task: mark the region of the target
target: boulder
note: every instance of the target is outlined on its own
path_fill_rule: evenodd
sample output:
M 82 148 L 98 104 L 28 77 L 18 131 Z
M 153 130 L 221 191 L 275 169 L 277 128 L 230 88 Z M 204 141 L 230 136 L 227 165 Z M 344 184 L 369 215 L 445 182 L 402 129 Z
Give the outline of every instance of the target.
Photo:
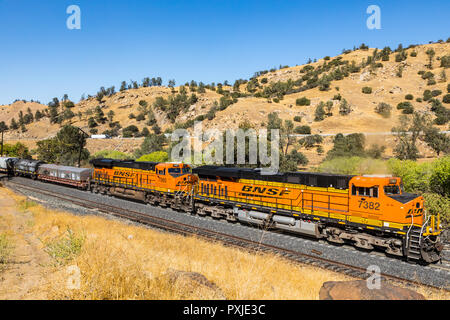
M 366 280 L 358 280 L 354 281 L 334 281 L 324 282 L 320 290 L 319 295 L 319 300 L 425 300 L 424 296 L 412 290 L 394 286 L 382 280 L 380 289 L 369 289 Z
M 213 282 L 209 280 L 203 275 L 199 273 L 193 272 L 189 272 L 171 269 L 169 269 L 165 272 L 164 276 L 168 281 L 170 285 L 174 287 L 182 296 L 188 299 L 206 299 L 227 300 L 221 289 Z

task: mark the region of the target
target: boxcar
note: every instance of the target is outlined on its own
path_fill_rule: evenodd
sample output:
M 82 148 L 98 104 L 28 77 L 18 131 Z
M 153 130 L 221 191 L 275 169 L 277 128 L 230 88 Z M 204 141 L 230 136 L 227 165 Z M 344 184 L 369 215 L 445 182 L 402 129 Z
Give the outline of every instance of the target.
M 86 168 L 81 168 L 65 166 L 61 166 L 52 164 L 43 164 L 39 166 L 38 173 L 38 179 L 41 180 L 55 182 L 68 185 L 75 186 L 80 188 L 87 189 L 90 179 L 92 173 L 92 169 Z

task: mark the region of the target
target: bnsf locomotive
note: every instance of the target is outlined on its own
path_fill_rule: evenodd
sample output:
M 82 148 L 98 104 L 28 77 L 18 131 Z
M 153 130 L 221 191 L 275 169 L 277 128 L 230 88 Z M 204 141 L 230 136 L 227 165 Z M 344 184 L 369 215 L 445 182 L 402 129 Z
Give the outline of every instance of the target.
M 0 158 L 0 171 L 10 174 L 26 176 L 36 179 L 75 186 L 93 192 L 135 199 L 154 205 L 158 205 L 195 214 L 255 225 L 271 230 L 277 230 L 327 240 L 337 244 L 349 243 L 359 248 L 370 250 L 376 248 L 383 250 L 390 255 L 400 256 L 412 261 L 432 263 L 440 260 L 443 245 L 440 240 L 441 229 L 439 216 L 428 215 L 424 207 L 424 198 L 418 195 L 404 192 L 400 178 L 392 177 L 340 175 L 319 173 L 292 172 L 265 175 L 258 169 L 210 166 L 203 166 L 191 169 L 187 164 L 125 161 L 106 159 L 92 159 L 93 169 L 66 167 L 47 164 L 38 161 L 9 158 Z

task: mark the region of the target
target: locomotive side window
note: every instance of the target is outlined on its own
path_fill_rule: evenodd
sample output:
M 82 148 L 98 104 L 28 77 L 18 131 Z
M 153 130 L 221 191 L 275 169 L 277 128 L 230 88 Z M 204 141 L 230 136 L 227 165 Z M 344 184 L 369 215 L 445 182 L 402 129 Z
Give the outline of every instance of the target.
M 355 195 L 367 197 L 371 197 L 378 198 L 378 187 L 357 187 L 353 185 L 352 186 L 352 195 Z

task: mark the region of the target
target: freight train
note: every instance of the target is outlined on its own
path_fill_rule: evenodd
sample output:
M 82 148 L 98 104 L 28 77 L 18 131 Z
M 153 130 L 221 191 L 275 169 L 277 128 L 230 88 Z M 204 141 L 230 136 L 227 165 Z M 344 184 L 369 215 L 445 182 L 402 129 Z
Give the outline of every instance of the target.
M 422 196 L 404 192 L 401 179 L 397 177 L 381 176 L 363 176 L 300 172 L 288 172 L 269 175 L 262 174 L 261 170 L 232 167 L 202 166 L 191 169 L 190 165 L 178 163 L 137 162 L 130 160 L 96 159 L 91 161 L 93 169 L 62 166 L 47 164 L 40 161 L 9 158 L 0 158 L 0 171 L 10 175 L 23 176 L 44 181 L 67 185 L 97 193 L 134 199 L 156 206 L 168 207 L 193 214 L 258 226 L 267 230 L 274 230 L 325 240 L 338 244 L 349 244 L 365 250 L 382 249 L 386 254 L 404 258 L 409 261 L 421 263 L 433 263 L 440 260 L 443 245 L 440 239 L 441 229 L 439 216 L 427 214 Z

